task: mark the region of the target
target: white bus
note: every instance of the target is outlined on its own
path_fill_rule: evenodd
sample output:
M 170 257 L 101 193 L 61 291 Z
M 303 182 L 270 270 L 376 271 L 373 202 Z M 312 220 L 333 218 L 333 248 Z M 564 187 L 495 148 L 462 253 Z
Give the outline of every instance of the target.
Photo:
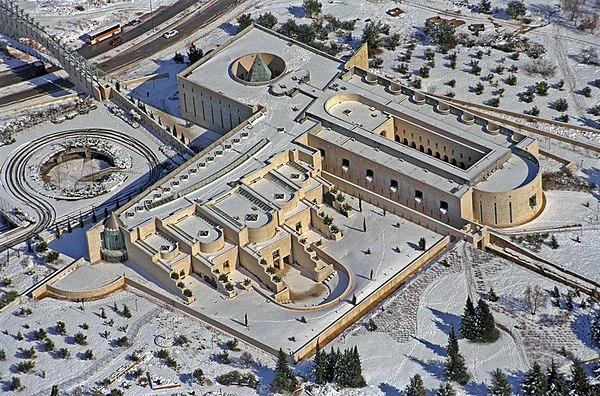
M 120 23 L 113 23 L 115 24 L 106 25 L 88 33 L 87 34 L 88 44 L 92 45 L 96 44 L 101 41 L 112 37 L 117 34 L 121 33 L 122 29 Z

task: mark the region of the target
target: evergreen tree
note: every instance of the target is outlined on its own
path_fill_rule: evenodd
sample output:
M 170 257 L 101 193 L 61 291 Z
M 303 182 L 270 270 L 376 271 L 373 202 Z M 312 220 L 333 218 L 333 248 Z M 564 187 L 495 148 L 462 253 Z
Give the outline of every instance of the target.
M 427 396 L 427 392 L 424 387 L 423 382 L 419 374 L 416 374 L 410 379 L 410 383 L 406 387 L 403 394 L 405 396 Z
M 491 1 L 489 0 L 481 0 L 479 4 L 478 3 L 478 8 L 481 13 L 491 14 Z
M 456 396 L 456 392 L 453 388 L 451 384 L 451 383 L 448 382 L 444 384 L 441 384 L 439 388 L 435 391 L 435 396 Z
M 267 12 L 267 13 L 262 14 L 257 18 L 257 22 L 258 24 L 267 28 L 272 29 L 278 23 L 277 19 L 271 12 Z
M 297 386 L 297 381 L 293 373 L 288 364 L 287 357 L 284 351 L 280 349 L 278 354 L 275 372 L 275 377 L 272 382 L 270 386 L 270 390 L 275 393 L 293 392 Z
M 320 350 L 319 342 L 317 342 L 315 358 L 314 359 L 313 373 L 315 378 L 315 383 L 319 384 L 323 384 L 327 383 L 327 354 Z
M 547 371 L 547 386 L 548 396 L 569 396 L 569 391 L 566 379 L 564 375 L 558 369 L 556 364 L 553 359 L 550 366 Z
M 204 56 L 203 50 L 198 48 L 193 42 L 189 47 L 188 52 L 188 64 L 192 64 L 196 62 Z
M 477 335 L 475 325 L 476 327 L 476 311 L 470 296 L 467 299 L 466 304 L 463 315 L 461 316 L 460 331 L 462 337 L 470 340 L 475 339 Z
M 547 388 L 547 382 L 546 378 L 542 372 L 540 365 L 536 362 L 534 362 L 533 366 L 526 374 L 521 386 L 523 395 L 528 396 L 546 396 Z
M 592 387 L 589 380 L 588 376 L 581 364 L 575 361 L 571 368 L 571 376 L 569 384 L 570 395 L 575 396 L 593 396 Z
M 497 368 L 492 374 L 492 380 L 491 384 L 488 388 L 488 396 L 512 396 L 512 389 L 508 381 L 506 376 L 501 369 Z
M 444 372 L 447 378 L 460 384 L 466 384 L 469 380 L 470 377 L 468 373 L 464 357 L 460 354 L 458 342 L 455 333 L 454 326 L 453 326 L 448 340 L 447 351 L 448 355 Z
M 252 24 L 252 19 L 251 15 L 249 13 L 245 14 L 242 14 L 237 20 L 238 24 L 238 28 L 237 32 L 239 33 L 240 32 L 244 29 Z
M 484 341 L 494 341 L 497 336 L 498 332 L 495 326 L 495 321 L 487 303 L 483 299 L 479 299 L 478 304 L 476 311 L 477 322 L 476 323 L 476 333 L 477 339 Z
M 522 1 L 514 0 L 508 3 L 506 10 L 506 14 L 512 18 L 515 19 L 519 19 L 524 16 L 525 16 L 527 10 L 526 7 Z
M 593 320 L 592 321 L 590 328 L 590 337 L 593 343 L 596 347 L 600 348 L 600 309 L 598 309 Z
M 59 390 L 57 385 L 53 385 L 52 387 L 50 396 L 59 396 Z
M 318 0 L 304 0 L 302 6 L 303 9 L 306 15 L 310 18 L 316 17 L 317 16 L 321 13 L 322 5 Z

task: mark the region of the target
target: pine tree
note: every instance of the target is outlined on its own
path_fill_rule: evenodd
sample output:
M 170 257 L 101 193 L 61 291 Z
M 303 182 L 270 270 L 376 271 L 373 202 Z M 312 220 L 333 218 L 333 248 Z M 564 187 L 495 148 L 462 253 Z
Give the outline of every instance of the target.
M 471 299 L 470 296 L 467 299 L 466 304 L 463 315 L 461 316 L 460 331 L 462 337 L 470 340 L 476 338 L 476 327 L 475 329 L 476 321 L 476 311 Z
M 488 342 L 493 341 L 497 338 L 498 332 L 495 326 L 495 321 L 487 303 L 483 299 L 479 299 L 478 304 L 476 311 L 477 322 L 476 323 L 476 335 L 479 340 Z
M 315 383 L 319 384 L 323 384 L 327 383 L 327 354 L 321 350 L 318 342 L 317 341 L 316 351 L 314 361 L 313 372 L 315 379 Z
M 351 373 L 349 386 L 357 388 L 366 386 L 366 382 L 362 375 L 362 366 L 359 352 L 357 346 L 355 346 L 350 355 L 351 359 L 350 360 L 351 365 L 350 366 L 350 371 Z
M 435 391 L 435 396 L 456 396 L 456 392 L 453 388 L 451 384 L 451 383 L 448 382 L 444 384 L 441 384 L 439 388 Z
M 550 366 L 547 371 L 547 384 L 548 396 L 569 396 L 569 391 L 567 383 L 564 375 L 558 369 L 556 364 L 553 359 Z
M 512 396 L 512 389 L 508 381 L 506 376 L 501 369 L 497 368 L 492 374 L 492 380 L 491 384 L 488 388 L 488 396 Z
M 192 64 L 196 62 L 204 56 L 203 50 L 196 47 L 197 46 L 193 43 L 189 46 L 188 53 L 188 64 Z
M 570 395 L 575 396 L 593 396 L 592 388 L 587 374 L 581 364 L 575 361 L 571 368 L 571 378 L 569 384 Z
M 410 379 L 410 383 L 406 387 L 404 391 L 404 396 L 427 396 L 427 392 L 424 387 L 423 382 L 419 374 L 416 374 Z
M 536 362 L 534 362 L 533 366 L 526 374 L 521 386 L 523 395 L 528 396 L 546 396 L 547 388 L 547 382 L 546 378 L 542 372 L 540 365 Z
M 460 384 L 465 384 L 469 381 L 470 377 L 468 373 L 464 357 L 460 354 L 458 342 L 455 333 L 454 326 L 453 326 L 448 340 L 447 351 L 448 355 L 444 372 L 447 378 Z
M 293 373 L 288 364 L 287 357 L 284 351 L 280 349 L 278 354 L 275 372 L 275 377 L 272 382 L 270 386 L 271 391 L 275 393 L 293 392 L 297 386 L 297 381 Z
M 600 309 L 598 309 L 592 322 L 590 328 L 590 337 L 593 343 L 596 347 L 600 348 Z

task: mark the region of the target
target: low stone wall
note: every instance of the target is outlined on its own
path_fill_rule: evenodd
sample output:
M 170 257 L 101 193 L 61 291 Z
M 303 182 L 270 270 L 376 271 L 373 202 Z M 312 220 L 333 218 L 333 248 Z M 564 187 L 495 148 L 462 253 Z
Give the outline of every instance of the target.
M 125 277 L 121 276 L 108 284 L 94 289 L 77 291 L 66 290 L 50 285 L 46 285 L 46 291 L 45 296 L 64 300 L 77 300 L 82 299 L 89 300 L 101 298 L 122 288 L 125 287 Z
M 394 275 L 386 282 L 366 297 L 358 302 L 352 309 L 326 328 L 326 329 L 303 345 L 293 356 L 294 361 L 298 361 L 310 357 L 315 351 L 317 344 L 322 348 L 359 319 L 381 301 L 386 298 L 408 279 L 412 275 L 420 270 L 435 256 L 448 246 L 450 242 L 450 236 L 446 236 L 428 250 Z
M 34 286 L 23 293 L 25 295 L 30 293 L 33 299 L 40 299 L 44 297 L 47 292 L 47 287 L 59 281 L 68 275 L 83 264 L 85 263 L 85 259 L 81 258 L 73 262 L 62 269 L 55 272 L 49 276 L 45 282 L 43 281 L 39 284 Z

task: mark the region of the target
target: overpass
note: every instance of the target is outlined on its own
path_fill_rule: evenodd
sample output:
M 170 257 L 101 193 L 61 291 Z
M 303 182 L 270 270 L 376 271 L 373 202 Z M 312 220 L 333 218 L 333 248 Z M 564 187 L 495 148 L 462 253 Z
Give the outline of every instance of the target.
M 28 38 L 33 40 L 45 47 L 54 59 L 46 59 L 67 72 L 71 80 L 76 86 L 80 90 L 100 101 L 109 99 L 111 88 L 118 82 L 78 53 L 72 50 L 56 36 L 48 33 L 43 26 L 11 0 L 0 0 L 0 32 L 17 41 L 21 38 Z M 24 46 L 25 50 L 35 57 L 46 58 L 32 48 Z

